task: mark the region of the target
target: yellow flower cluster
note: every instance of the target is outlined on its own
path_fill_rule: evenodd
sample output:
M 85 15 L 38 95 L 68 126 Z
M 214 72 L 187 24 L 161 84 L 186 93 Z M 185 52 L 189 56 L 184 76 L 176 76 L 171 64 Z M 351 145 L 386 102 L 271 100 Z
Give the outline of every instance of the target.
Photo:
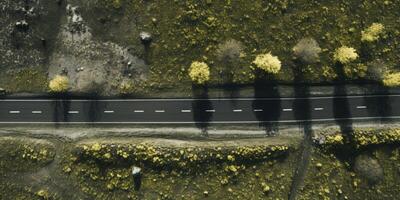
M 263 160 L 280 156 L 286 153 L 289 148 L 283 145 L 269 146 L 254 146 L 231 148 L 212 148 L 208 149 L 198 148 L 187 148 L 175 149 L 160 147 L 158 147 L 144 143 L 135 145 L 129 144 L 125 145 L 103 144 L 96 143 L 92 144 L 79 146 L 83 155 L 90 160 L 94 160 L 104 162 L 117 162 L 123 160 L 138 163 L 145 163 L 153 167 L 174 166 L 179 168 L 198 167 L 202 164 L 219 162 L 234 163 L 249 160 Z
M 369 42 L 373 42 L 378 40 L 384 31 L 384 25 L 379 23 L 373 23 L 371 26 L 364 31 L 362 31 L 361 38 L 362 41 Z
M 197 83 L 198 84 L 203 84 L 207 82 L 210 78 L 210 72 L 209 68 L 207 64 L 203 62 L 198 62 L 196 61 L 192 63 L 189 69 L 189 76 L 193 82 Z
M 257 67 L 263 70 L 268 73 L 275 74 L 276 74 L 280 71 L 281 67 L 281 62 L 277 56 L 274 56 L 270 53 L 266 53 L 268 54 L 261 54 L 257 56 L 253 62 Z
M 372 129 L 356 129 L 354 132 L 354 137 L 356 142 L 358 146 L 364 146 L 371 145 L 384 144 L 399 143 L 400 141 L 400 128 L 383 129 L 381 130 L 374 129 L 370 128 Z
M 334 56 L 334 60 L 343 64 L 347 64 L 357 59 L 358 57 L 358 55 L 355 49 L 350 47 L 344 46 L 342 46 L 335 51 Z
M 336 145 L 343 144 L 344 142 L 342 134 L 338 133 L 337 134 L 331 135 L 327 135 L 325 138 L 326 145 L 327 144 Z

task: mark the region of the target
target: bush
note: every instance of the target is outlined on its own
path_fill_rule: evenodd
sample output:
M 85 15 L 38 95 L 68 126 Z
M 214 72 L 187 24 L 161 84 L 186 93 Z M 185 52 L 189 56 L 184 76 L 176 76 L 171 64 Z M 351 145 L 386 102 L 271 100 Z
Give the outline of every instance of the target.
M 388 70 L 386 65 L 383 61 L 377 60 L 368 64 L 367 74 L 367 78 L 371 80 L 378 81 L 382 81 L 384 77 L 387 70 Z
M 69 81 L 68 77 L 59 75 L 56 75 L 49 83 L 49 88 L 51 92 L 66 92 L 68 90 L 69 86 Z
M 331 67 L 327 66 L 323 66 L 322 69 L 322 76 L 327 80 L 333 80 L 337 78 L 338 76 L 334 69 Z
M 350 47 L 344 46 L 342 46 L 335 51 L 334 56 L 334 60 L 343 64 L 347 64 L 357 59 L 358 57 L 358 55 L 355 49 Z
M 207 82 L 210 78 L 210 72 L 209 68 L 207 64 L 203 62 L 198 62 L 196 61 L 192 63 L 189 69 L 189 75 L 192 81 L 198 84 L 203 84 Z
M 305 38 L 301 40 L 300 40 L 293 49 L 294 54 L 296 57 L 304 62 L 309 63 L 314 63 L 318 61 L 319 61 L 319 54 L 321 53 L 321 49 L 316 41 L 312 38 Z
M 378 40 L 383 33 L 384 31 L 384 25 L 379 23 L 373 23 L 370 27 L 363 31 L 362 30 L 361 39 L 364 42 L 373 42 Z
M 367 66 L 359 63 L 360 64 L 356 64 L 350 65 L 352 64 L 346 65 L 343 67 L 344 73 L 345 76 L 350 79 L 364 78 L 367 74 Z
M 119 87 L 119 90 L 120 94 L 125 95 L 132 94 L 134 90 L 134 87 L 132 83 L 130 82 L 122 82 Z
M 277 56 L 274 56 L 270 53 L 266 53 L 268 54 L 259 54 L 253 62 L 257 67 L 263 70 L 268 73 L 275 74 L 276 74 L 280 71 L 281 67 L 281 62 Z
M 383 80 L 383 84 L 388 87 L 399 87 L 400 85 L 400 72 L 395 72 L 397 73 L 392 73 L 385 75 Z

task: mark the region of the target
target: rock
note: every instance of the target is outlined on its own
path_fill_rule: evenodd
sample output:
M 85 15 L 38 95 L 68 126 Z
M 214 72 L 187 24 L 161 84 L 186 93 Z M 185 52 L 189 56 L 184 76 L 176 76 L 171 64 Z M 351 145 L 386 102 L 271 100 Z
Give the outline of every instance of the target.
M 6 90 L 4 88 L 0 88 L 0 95 L 5 95 L 6 94 Z
M 16 22 L 15 27 L 16 25 L 16 28 L 20 30 L 27 31 L 29 28 L 29 24 L 24 20 Z
M 356 158 L 354 167 L 356 172 L 361 176 L 367 179 L 370 184 L 376 184 L 383 180 L 383 176 L 384 178 L 383 170 L 381 166 L 377 160 L 368 155 L 361 155 Z
M 141 41 L 142 41 L 143 44 L 147 44 L 151 43 L 152 39 L 152 35 L 150 33 L 146 32 L 141 32 L 139 36 Z
M 141 168 L 134 166 L 132 168 L 132 174 L 134 177 L 140 175 L 141 173 Z

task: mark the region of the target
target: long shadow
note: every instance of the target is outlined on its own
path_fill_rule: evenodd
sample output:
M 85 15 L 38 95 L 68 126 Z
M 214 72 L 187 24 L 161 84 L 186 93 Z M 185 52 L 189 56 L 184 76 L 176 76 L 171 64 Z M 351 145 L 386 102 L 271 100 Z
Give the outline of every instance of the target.
M 214 109 L 211 100 L 210 102 L 208 92 L 208 88 L 209 87 L 205 86 L 192 85 L 192 91 L 194 100 L 192 102 L 192 108 L 193 118 L 195 122 L 197 128 L 201 130 L 203 135 L 207 136 L 209 123 L 212 120 L 213 114 L 212 112 L 206 112 Z
M 100 99 L 97 93 L 93 93 L 95 94 L 91 94 L 91 101 L 85 103 L 83 109 L 86 114 L 87 119 L 86 121 L 92 124 L 101 120 L 102 112 L 104 111 L 105 107 L 105 105 L 99 101 Z
M 370 117 L 373 117 L 377 119 L 380 119 L 381 122 L 385 122 L 390 121 L 390 116 L 392 116 L 392 109 L 390 99 L 390 97 L 385 95 L 388 95 L 389 93 L 387 88 L 379 85 L 376 85 L 373 89 L 370 85 L 367 89 L 369 94 L 373 94 L 382 95 L 382 96 L 371 97 L 365 96 L 367 97 L 364 97 L 365 106 L 367 106 L 368 113 Z
M 60 123 L 70 122 L 69 121 L 69 116 L 68 112 L 70 109 L 71 104 L 70 95 L 66 93 L 61 93 L 63 94 L 55 94 L 54 99 L 52 103 L 53 111 L 53 123 L 55 124 L 56 128 L 59 127 Z
M 254 96 L 255 100 L 252 103 L 252 108 L 257 119 L 260 123 L 259 124 L 265 131 L 268 136 L 274 135 L 278 133 L 279 127 L 277 121 L 279 121 L 281 113 L 281 105 L 280 94 L 278 88 L 278 84 L 276 80 L 268 81 L 264 81 L 267 79 L 264 77 L 257 77 L 254 83 Z M 260 98 L 272 98 L 267 100 Z
M 312 127 L 312 117 L 311 112 L 312 108 L 311 103 L 309 98 L 310 94 L 309 86 L 301 84 L 304 79 L 303 74 L 298 67 L 303 67 L 302 63 L 297 63 L 296 67 L 294 67 L 295 81 L 298 85 L 294 86 L 295 97 L 296 97 L 293 103 L 293 109 L 295 118 L 298 123 L 299 127 L 303 129 L 304 137 L 301 148 L 301 155 L 297 163 L 297 167 L 294 174 L 288 200 L 296 200 L 297 192 L 300 188 L 304 181 L 311 157 L 312 149 L 312 136 L 313 132 Z
M 340 126 L 341 132 L 346 141 L 350 141 L 353 145 L 353 123 L 350 105 L 347 96 L 346 86 L 343 84 L 335 84 L 334 89 L 333 108 L 333 112 L 336 123 Z M 342 77 L 341 83 L 342 82 L 346 81 L 342 78 L 344 77 L 345 77 L 343 69 L 343 65 L 339 64 L 336 64 L 336 70 L 339 77 Z

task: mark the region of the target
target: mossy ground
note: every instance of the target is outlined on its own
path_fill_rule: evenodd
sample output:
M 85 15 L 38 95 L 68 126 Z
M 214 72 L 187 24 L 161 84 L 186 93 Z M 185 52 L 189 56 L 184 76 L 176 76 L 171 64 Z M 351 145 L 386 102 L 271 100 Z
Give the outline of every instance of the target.
M 151 74 L 148 84 L 155 87 L 187 87 L 191 86 L 187 71 L 192 61 L 202 61 L 208 63 L 211 68 L 211 85 L 224 84 L 220 76 L 222 72 L 232 70 L 229 66 L 221 67 L 217 61 L 217 47 L 227 40 L 234 39 L 241 42 L 244 46 L 244 50 L 240 68 L 234 71 L 234 82 L 240 84 L 253 83 L 254 77 L 260 73 L 252 69 L 251 64 L 257 54 L 271 52 L 279 57 L 283 63 L 282 71 L 277 75 L 276 79 L 282 82 L 290 83 L 294 82 L 296 64 L 293 60 L 293 54 L 292 49 L 301 38 L 312 37 L 316 39 L 322 48 L 321 61 L 306 67 L 300 71 L 305 82 L 319 82 L 332 81 L 323 78 L 323 67 L 334 68 L 333 54 L 334 50 L 344 45 L 355 47 L 361 56 L 359 61 L 365 65 L 377 59 L 381 60 L 391 68 L 398 68 L 399 52 L 398 46 L 399 26 L 397 20 L 399 16 L 400 2 L 396 0 L 388 1 L 299 1 L 251 1 L 215 1 L 211 0 L 195 1 L 138 1 L 120 0 L 115 7 L 116 1 L 103 1 L 99 4 L 95 1 L 89 1 L 84 7 L 84 15 L 89 21 L 89 26 L 94 27 L 94 35 L 103 40 L 110 40 L 118 43 L 140 46 L 140 42 L 137 38 L 139 31 L 148 31 L 154 34 L 154 41 L 146 54 L 151 67 Z M 361 32 L 374 22 L 384 23 L 386 35 L 380 41 L 366 45 L 361 43 Z M 104 23 L 99 22 L 98 18 L 108 19 Z M 135 28 L 131 28 L 131 23 L 135 23 Z M 120 32 L 126 33 L 122 38 Z M 331 72 L 336 73 L 336 69 Z

